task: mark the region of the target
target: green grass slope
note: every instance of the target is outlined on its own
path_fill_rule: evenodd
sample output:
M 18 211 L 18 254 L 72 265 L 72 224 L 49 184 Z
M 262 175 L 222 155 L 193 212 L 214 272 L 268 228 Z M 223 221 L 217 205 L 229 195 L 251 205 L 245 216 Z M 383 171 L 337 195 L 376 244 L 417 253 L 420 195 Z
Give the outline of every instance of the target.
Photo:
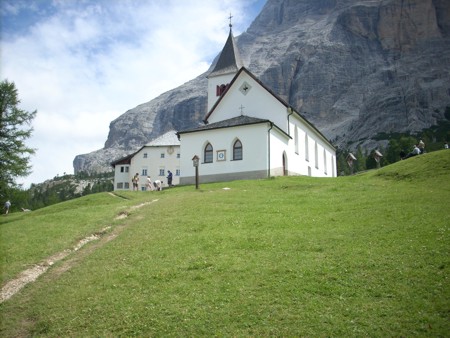
M 175 188 L 161 192 L 125 192 L 119 197 L 106 194 L 97 194 L 42 209 L 35 213 L 9 215 L 1 218 L 2 284 L 12 279 L 19 271 L 39 262 L 48 255 L 73 246 L 83 237 L 107 228 L 100 239 L 90 243 L 56 264 L 38 279 L 1 305 L 1 336 L 8 336 L 243 336 L 447 336 L 450 331 L 449 248 L 450 151 L 439 151 L 412 158 L 381 169 L 349 177 L 322 179 L 306 177 L 287 177 L 255 181 L 241 181 L 203 185 L 196 191 L 192 186 Z

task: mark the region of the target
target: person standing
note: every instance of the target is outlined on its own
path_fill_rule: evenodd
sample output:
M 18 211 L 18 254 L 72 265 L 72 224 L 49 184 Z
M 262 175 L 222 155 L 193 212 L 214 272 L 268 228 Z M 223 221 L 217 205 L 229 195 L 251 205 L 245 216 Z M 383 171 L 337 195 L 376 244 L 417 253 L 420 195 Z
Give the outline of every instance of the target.
M 150 176 L 147 176 L 147 185 L 150 190 L 153 191 L 154 189 L 153 183 Z
M 168 172 L 168 177 L 167 175 L 168 182 L 168 186 L 170 187 L 172 186 L 172 182 L 173 176 L 171 171 L 169 169 Z
M 11 206 L 11 202 L 8 200 L 7 200 L 4 205 L 5 214 L 6 216 L 9 212 L 9 210 Z
M 420 151 L 420 154 L 423 154 L 424 152 L 425 145 L 423 141 L 424 140 L 420 140 L 418 144 L 418 147 Z
M 137 172 L 133 178 L 132 177 L 133 191 L 138 191 L 139 175 Z

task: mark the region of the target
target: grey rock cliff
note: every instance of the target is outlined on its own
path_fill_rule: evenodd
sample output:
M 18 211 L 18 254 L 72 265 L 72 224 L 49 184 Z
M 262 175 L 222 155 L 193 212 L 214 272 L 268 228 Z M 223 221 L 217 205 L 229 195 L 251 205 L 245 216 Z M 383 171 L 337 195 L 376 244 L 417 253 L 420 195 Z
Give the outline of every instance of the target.
M 450 105 L 450 1 L 444 0 L 268 0 L 262 11 L 245 33 L 236 38 L 244 65 L 269 87 L 304 115 L 338 146 L 367 142 L 379 132 L 417 131 L 434 124 L 443 117 L 445 107 Z M 206 113 L 206 73 L 191 81 L 125 113 L 111 123 L 108 138 L 103 149 L 87 154 L 77 156 L 74 161 L 74 171 L 108 171 L 110 162 L 138 148 L 150 140 L 171 129 L 180 130 L 198 125 Z

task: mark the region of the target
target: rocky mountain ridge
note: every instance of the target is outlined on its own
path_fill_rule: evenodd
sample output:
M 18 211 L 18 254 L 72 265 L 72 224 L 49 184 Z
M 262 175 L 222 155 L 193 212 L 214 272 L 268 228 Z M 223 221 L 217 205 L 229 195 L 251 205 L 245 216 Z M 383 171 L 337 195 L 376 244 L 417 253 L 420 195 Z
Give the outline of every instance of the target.
M 245 33 L 236 38 L 244 65 L 264 83 L 304 115 L 337 146 L 346 147 L 350 144 L 374 145 L 373 137 L 381 132 L 418 131 L 434 124 L 443 117 L 446 106 L 450 106 L 450 2 L 445 0 L 268 0 L 262 11 Z M 206 73 L 182 85 L 130 110 L 111 122 L 109 134 L 104 148 L 91 153 L 77 156 L 74 161 L 75 172 L 100 172 L 110 170 L 109 162 L 131 152 L 170 129 L 181 130 L 198 125 L 207 112 L 207 82 Z

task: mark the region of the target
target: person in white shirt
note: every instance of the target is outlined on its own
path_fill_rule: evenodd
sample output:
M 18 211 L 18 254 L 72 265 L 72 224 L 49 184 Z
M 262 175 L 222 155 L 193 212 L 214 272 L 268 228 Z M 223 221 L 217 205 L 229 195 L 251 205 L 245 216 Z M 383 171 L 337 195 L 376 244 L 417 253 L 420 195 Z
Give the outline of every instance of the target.
M 156 189 L 156 191 L 162 191 L 162 181 L 158 180 L 155 180 L 154 183 L 154 185 Z
M 5 214 L 7 215 L 9 212 L 10 206 L 11 208 L 11 202 L 8 200 L 7 200 L 4 205 Z
M 423 141 L 424 140 L 420 140 L 419 145 L 418 143 L 418 147 L 419 149 L 421 154 L 425 153 L 424 152 L 425 145 Z
M 408 159 L 407 158 L 415 156 L 420 154 L 421 152 L 418 146 L 419 145 L 415 145 L 412 151 L 413 152 L 411 152 L 407 155 L 406 156 L 404 159 Z
M 147 186 L 152 192 L 154 189 L 153 182 L 151 181 L 151 177 L 149 176 L 147 176 Z

